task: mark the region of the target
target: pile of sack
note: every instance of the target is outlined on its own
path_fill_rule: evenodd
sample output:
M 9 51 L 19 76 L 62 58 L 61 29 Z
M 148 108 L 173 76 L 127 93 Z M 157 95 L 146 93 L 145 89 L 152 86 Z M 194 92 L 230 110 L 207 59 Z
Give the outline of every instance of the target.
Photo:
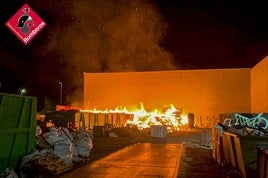
M 92 135 L 84 131 L 79 131 L 71 132 L 66 128 L 59 128 L 51 127 L 49 131 L 50 132 L 42 133 L 41 128 L 37 126 L 36 136 L 37 140 L 36 143 L 37 145 L 35 150 L 31 153 L 23 157 L 20 166 L 20 170 L 24 170 L 27 168 L 32 168 L 36 169 L 37 167 L 48 171 L 53 174 L 58 174 L 72 168 L 72 165 L 83 162 L 85 158 L 88 158 L 93 147 L 92 139 L 93 139 Z

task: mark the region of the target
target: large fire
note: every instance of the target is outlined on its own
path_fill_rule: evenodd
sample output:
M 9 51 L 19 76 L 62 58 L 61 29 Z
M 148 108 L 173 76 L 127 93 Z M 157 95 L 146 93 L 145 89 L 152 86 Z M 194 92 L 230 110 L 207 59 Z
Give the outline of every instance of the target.
M 154 125 L 162 126 L 166 126 L 168 131 L 175 131 L 180 130 L 180 128 L 188 124 L 188 119 L 186 115 L 179 110 L 175 108 L 172 104 L 167 108 L 163 110 L 164 109 L 155 109 L 152 111 L 147 111 L 144 106 L 142 102 L 139 108 L 130 110 L 125 108 L 119 107 L 115 109 L 107 110 L 109 109 L 103 110 L 99 110 L 95 109 L 91 110 L 80 110 L 81 112 L 85 112 L 103 114 L 123 113 L 126 114 L 131 115 L 132 117 L 126 120 L 123 125 L 126 126 L 135 126 L 139 129 L 141 130 L 147 128 L 151 128 L 151 126 L 156 126 Z

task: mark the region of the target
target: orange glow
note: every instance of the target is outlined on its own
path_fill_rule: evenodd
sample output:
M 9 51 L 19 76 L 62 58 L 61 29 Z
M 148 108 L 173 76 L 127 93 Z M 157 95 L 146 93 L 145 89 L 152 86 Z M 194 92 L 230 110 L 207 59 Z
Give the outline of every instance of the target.
M 137 128 L 141 130 L 147 128 L 151 128 L 151 126 L 156 125 L 167 126 L 168 130 L 171 131 L 175 131 L 180 130 L 180 126 L 181 127 L 188 124 L 188 120 L 187 116 L 173 106 L 172 104 L 166 109 L 163 111 L 158 110 L 160 109 L 155 109 L 152 111 L 147 111 L 144 106 L 143 103 L 140 103 L 140 108 L 138 109 L 128 110 L 127 108 L 123 107 L 118 107 L 113 110 L 112 109 L 108 110 L 109 109 L 103 110 L 98 110 L 95 108 L 91 110 L 80 110 L 81 112 L 98 113 L 119 113 L 130 114 L 134 116 L 130 119 L 126 120 L 126 121 L 123 126 L 137 126 Z

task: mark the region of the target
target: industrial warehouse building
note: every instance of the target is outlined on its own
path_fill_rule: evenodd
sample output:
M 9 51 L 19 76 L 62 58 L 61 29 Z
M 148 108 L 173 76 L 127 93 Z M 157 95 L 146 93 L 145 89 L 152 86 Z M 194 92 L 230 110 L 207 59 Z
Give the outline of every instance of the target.
M 268 56 L 252 68 L 216 69 L 192 70 L 158 71 L 142 72 L 99 73 L 84 73 L 84 104 L 85 108 L 109 109 L 113 109 L 119 106 L 131 109 L 139 108 L 141 102 L 147 110 L 161 109 L 167 107 L 172 104 L 181 111 L 188 113 L 194 113 L 196 120 L 199 120 L 211 118 L 215 120 L 219 118 L 220 114 L 237 112 L 242 113 L 246 113 L 267 112 L 268 100 Z

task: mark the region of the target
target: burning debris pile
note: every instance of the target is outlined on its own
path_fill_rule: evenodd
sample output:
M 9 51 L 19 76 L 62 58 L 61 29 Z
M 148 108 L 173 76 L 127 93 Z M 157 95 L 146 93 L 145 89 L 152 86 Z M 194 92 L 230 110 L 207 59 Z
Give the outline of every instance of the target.
M 247 136 L 247 135 L 256 136 L 268 136 L 268 115 L 264 113 L 255 114 L 241 113 L 232 113 L 234 114 L 230 114 L 224 118 L 223 122 L 218 124 L 221 126 L 226 130 L 230 132 L 232 132 L 238 135 Z
M 171 104 L 169 108 L 166 111 L 162 112 L 156 109 L 155 110 L 151 112 L 147 112 L 144 107 L 145 106 L 141 105 L 141 109 L 131 112 L 134 116 L 133 120 L 128 120 L 126 124 L 129 125 L 136 125 L 139 129 L 150 128 L 157 125 L 160 126 L 167 126 L 168 131 L 176 131 L 180 129 L 180 128 L 188 123 L 188 118 L 184 115 Z
M 105 111 L 93 109 L 94 110 L 81 110 L 82 113 L 93 113 L 98 114 L 98 118 L 104 117 L 104 124 L 110 124 L 114 126 L 118 126 L 116 119 L 118 119 L 118 114 L 125 115 L 125 118 L 122 120 L 120 120 L 121 126 L 126 127 L 136 127 L 140 130 L 151 128 L 153 126 L 166 126 L 168 131 L 170 132 L 175 131 L 177 131 L 181 129 L 188 124 L 188 120 L 187 116 L 177 109 L 171 104 L 170 103 L 170 107 L 165 109 L 166 110 L 160 110 L 156 109 L 152 111 L 147 111 L 144 106 L 141 102 L 141 107 L 138 109 L 133 110 L 129 110 L 125 108 L 121 108 L 119 107 L 114 110 L 105 110 Z

